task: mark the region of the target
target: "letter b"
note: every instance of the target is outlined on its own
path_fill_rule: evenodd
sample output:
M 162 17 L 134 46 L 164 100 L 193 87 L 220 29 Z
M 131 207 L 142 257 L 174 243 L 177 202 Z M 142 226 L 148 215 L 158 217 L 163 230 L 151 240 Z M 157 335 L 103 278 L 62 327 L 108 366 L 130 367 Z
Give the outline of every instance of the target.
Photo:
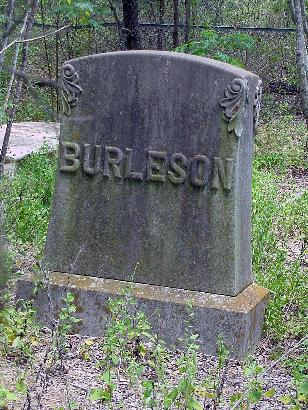
M 60 144 L 61 149 L 60 152 L 60 171 L 73 173 L 74 172 L 79 168 L 80 164 L 80 159 L 79 161 L 80 153 L 80 147 L 77 143 L 73 142 L 69 142 L 63 141 Z M 71 153 L 68 153 L 70 149 Z M 71 164 L 67 164 L 68 161 Z

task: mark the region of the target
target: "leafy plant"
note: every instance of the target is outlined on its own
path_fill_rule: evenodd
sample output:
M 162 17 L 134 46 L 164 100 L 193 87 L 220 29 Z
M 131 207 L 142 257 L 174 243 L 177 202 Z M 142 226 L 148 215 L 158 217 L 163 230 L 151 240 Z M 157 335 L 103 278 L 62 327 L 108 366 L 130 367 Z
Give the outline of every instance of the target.
M 65 341 L 68 334 L 70 334 L 76 325 L 81 320 L 75 316 L 77 308 L 74 302 L 76 298 L 72 292 L 67 292 L 65 297 L 63 299 L 63 305 L 59 313 L 59 318 L 57 328 L 57 332 L 59 339 L 59 345 L 65 347 Z
M 31 302 L 25 302 L 21 308 L 17 308 L 7 306 L 0 310 L 0 347 L 2 354 L 14 356 L 19 360 L 29 359 L 33 354 L 33 346 L 37 345 L 39 327 L 36 318 L 36 311 L 32 306 Z
M 99 362 L 99 367 L 103 368 L 104 372 L 100 379 L 105 383 L 104 389 L 96 388 L 90 392 L 90 399 L 102 401 L 107 400 L 111 400 L 113 391 L 115 387 L 114 379 L 121 369 L 126 368 L 127 373 L 132 383 L 142 374 L 144 367 L 138 360 L 139 355 L 141 355 L 144 348 L 141 340 L 142 336 L 151 336 L 148 332 L 150 328 L 149 322 L 145 317 L 144 313 L 136 310 L 136 302 L 132 295 L 130 288 L 127 288 L 122 297 L 113 298 L 109 300 L 108 306 L 111 318 L 106 327 L 104 344 L 102 346 L 102 351 L 104 355 L 104 359 Z
M 281 402 L 285 405 L 291 406 L 289 407 L 294 410 L 298 410 L 304 408 L 308 405 L 308 355 L 307 351 L 308 343 L 308 339 L 306 339 L 303 344 L 303 352 L 296 357 L 295 361 L 293 357 L 289 358 L 285 361 L 285 365 L 291 370 L 295 386 L 295 394 L 290 394 L 279 397 L 280 402 Z
M 90 25 L 96 28 L 100 26 L 100 18 L 106 14 L 109 9 L 108 8 L 107 1 L 103 0 L 99 4 L 95 4 L 94 2 L 86 0 L 61 0 L 55 10 L 65 21 L 70 21 L 74 24 Z
M 2 305 L 1 302 L 2 296 L 3 298 L 2 292 L 10 276 L 11 269 L 10 268 L 11 262 L 11 258 L 7 248 L 7 244 L 5 242 L 4 236 L 4 232 L 2 220 L 1 209 L 0 212 L 0 310 Z
M 255 406 L 263 397 L 270 398 L 274 396 L 276 392 L 275 388 L 271 388 L 265 392 L 260 377 L 265 370 L 254 360 L 250 360 L 244 369 L 244 374 L 247 378 L 247 382 L 246 389 L 242 392 L 238 392 L 232 395 L 230 399 L 231 409 L 238 409 L 247 410 L 251 408 L 255 408 Z
M 245 66 L 243 62 L 239 57 L 234 56 L 235 53 L 254 50 L 255 46 L 253 37 L 248 34 L 242 33 L 238 33 L 222 35 L 211 29 L 207 29 L 201 32 L 201 40 L 193 40 L 176 48 L 176 51 L 188 53 L 199 56 L 204 56 L 241 67 Z
M 229 351 L 225 344 L 222 336 L 220 336 L 217 341 L 217 359 L 218 357 L 217 365 L 210 370 L 207 375 L 203 382 L 197 387 L 198 395 L 204 398 L 203 408 L 204 407 L 212 405 L 214 409 L 218 408 L 222 398 L 222 392 L 224 384 L 226 378 L 226 374 L 227 366 L 229 358 Z
M 4 410 L 8 409 L 11 402 L 13 402 L 17 401 L 20 397 L 21 396 L 25 395 L 27 391 L 27 388 L 23 379 L 18 379 L 16 383 L 15 388 L 14 390 L 5 388 L 1 383 L 0 386 L 0 408 Z
M 177 385 L 168 393 L 164 399 L 164 410 L 170 409 L 173 404 L 175 404 L 180 408 L 184 408 L 190 410 L 202 410 L 203 407 L 196 397 L 197 386 L 196 377 L 198 372 L 197 365 L 197 351 L 199 350 L 198 335 L 192 333 L 192 324 L 193 316 L 192 305 L 188 303 L 187 310 L 189 319 L 187 320 L 184 335 L 182 341 L 184 350 L 177 362 L 179 372 L 181 376 L 180 380 Z
M 308 381 L 297 384 L 296 392 L 294 396 L 290 395 L 281 396 L 279 399 L 281 403 L 285 405 L 290 406 L 289 408 L 293 410 L 300 410 L 306 407 L 303 406 L 307 406 L 308 402 Z
M 67 350 L 67 336 L 71 333 L 75 326 L 75 325 L 81 321 L 74 315 L 77 310 L 76 306 L 74 302 L 75 298 L 74 294 L 70 292 L 66 292 L 66 294 L 63 298 L 63 304 L 58 314 L 58 318 L 53 325 L 53 327 L 50 351 L 48 355 L 48 360 L 50 368 L 54 364 L 60 363 L 60 367 L 63 368 L 63 359 L 64 355 Z

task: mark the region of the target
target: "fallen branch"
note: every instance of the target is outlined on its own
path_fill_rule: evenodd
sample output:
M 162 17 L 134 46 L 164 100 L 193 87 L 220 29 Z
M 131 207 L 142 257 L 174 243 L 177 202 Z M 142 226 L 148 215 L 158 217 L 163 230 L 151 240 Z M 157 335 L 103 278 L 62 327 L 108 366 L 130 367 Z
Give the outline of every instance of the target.
M 0 55 L 1 55 L 9 48 L 16 44 L 21 43 L 26 43 L 39 40 L 48 37 L 52 36 L 62 31 L 72 27 L 71 25 L 66 25 L 52 32 L 50 32 L 40 36 L 26 39 L 16 39 L 13 41 L 0 51 Z

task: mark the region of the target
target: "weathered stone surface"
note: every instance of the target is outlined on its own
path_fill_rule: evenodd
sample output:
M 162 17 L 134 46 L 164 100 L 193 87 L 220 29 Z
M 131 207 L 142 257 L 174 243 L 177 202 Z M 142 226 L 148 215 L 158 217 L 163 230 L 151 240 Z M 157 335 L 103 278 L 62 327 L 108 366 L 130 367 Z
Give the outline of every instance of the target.
M 69 61 L 63 68 L 63 103 L 64 113 L 61 125 L 59 168 L 51 219 L 47 238 L 45 264 L 50 270 L 165 286 L 228 295 L 236 295 L 252 282 L 250 230 L 251 184 L 253 123 L 257 121 L 256 105 L 256 93 L 260 88 L 258 77 L 246 71 L 213 60 L 175 53 L 136 51 L 101 54 Z M 137 263 L 138 267 L 132 279 L 132 274 Z
M 138 308 L 145 312 L 152 324 L 154 332 L 158 334 L 169 346 L 179 344 L 178 338 L 183 336 L 185 323 L 188 319 L 186 304 L 192 301 L 193 309 L 192 332 L 200 334 L 201 350 L 211 356 L 216 354 L 217 339 L 221 334 L 233 357 L 240 358 L 260 340 L 265 307 L 268 299 L 268 291 L 260 286 L 252 284 L 235 297 L 185 290 L 142 284 L 132 284 L 132 294 L 138 302 Z M 54 272 L 50 276 L 49 294 L 55 311 L 51 309 L 46 289 L 41 289 L 36 298 L 35 302 L 39 309 L 39 319 L 44 325 L 51 326 L 52 320 L 59 310 L 63 299 L 67 291 L 74 292 L 77 309 L 77 315 L 81 320 L 78 332 L 85 335 L 94 336 L 100 336 L 104 334 L 105 325 L 109 310 L 107 304 L 109 297 L 121 295 L 129 283 L 121 281 Z M 32 276 L 23 276 L 17 283 L 17 299 L 30 299 L 35 285 Z M 157 310 L 157 314 L 153 314 Z

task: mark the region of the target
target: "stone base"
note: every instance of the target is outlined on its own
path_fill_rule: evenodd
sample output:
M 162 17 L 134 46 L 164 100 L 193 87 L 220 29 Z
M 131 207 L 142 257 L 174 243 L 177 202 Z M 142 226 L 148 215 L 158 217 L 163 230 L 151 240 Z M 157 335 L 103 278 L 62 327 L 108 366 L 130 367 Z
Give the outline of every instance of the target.
M 182 337 L 188 315 L 186 304 L 191 301 L 193 306 L 193 333 L 199 333 L 202 351 L 210 355 L 216 355 L 216 344 L 218 336 L 222 335 L 226 344 L 230 350 L 232 357 L 241 358 L 257 344 L 260 339 L 265 309 L 269 296 L 268 290 L 253 283 L 235 297 L 158 286 L 77 275 L 53 272 L 50 278 L 49 294 L 53 303 L 54 311 L 58 311 L 66 292 L 69 291 L 74 292 L 78 315 L 81 320 L 78 331 L 81 334 L 91 336 L 103 336 L 105 323 L 109 311 L 107 305 L 108 298 L 122 294 L 126 286 L 131 285 L 133 295 L 137 299 L 139 308 L 143 310 L 153 325 L 153 330 L 169 345 L 178 345 L 178 339 Z M 43 325 L 50 326 L 52 318 L 52 311 L 46 289 L 41 288 L 35 299 L 35 305 L 38 309 L 39 320 Z M 32 298 L 37 275 L 19 278 L 17 283 L 16 296 L 18 300 L 22 299 L 27 300 Z

